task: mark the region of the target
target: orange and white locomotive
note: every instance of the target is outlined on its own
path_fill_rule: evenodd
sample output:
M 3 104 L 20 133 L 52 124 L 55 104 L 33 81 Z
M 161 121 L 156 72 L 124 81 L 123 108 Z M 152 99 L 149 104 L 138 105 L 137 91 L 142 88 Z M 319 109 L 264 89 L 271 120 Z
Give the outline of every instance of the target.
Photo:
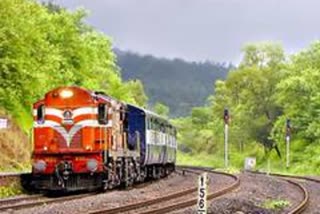
M 136 182 L 141 182 L 148 178 L 159 178 L 165 176 L 174 170 L 176 157 L 176 129 L 165 119 L 153 113 L 138 107 L 119 101 L 101 93 L 88 90 L 74 86 L 60 87 L 47 93 L 44 98 L 35 103 L 33 107 L 34 124 L 33 139 L 34 148 L 32 158 L 33 164 L 30 187 L 39 190 L 57 190 L 70 191 L 77 190 L 108 189 L 119 185 L 128 186 Z

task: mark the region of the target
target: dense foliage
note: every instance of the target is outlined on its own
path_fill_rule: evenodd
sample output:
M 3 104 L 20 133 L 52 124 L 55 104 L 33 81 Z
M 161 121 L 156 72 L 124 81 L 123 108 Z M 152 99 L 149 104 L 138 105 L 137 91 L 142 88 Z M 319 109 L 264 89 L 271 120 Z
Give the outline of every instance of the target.
M 291 118 L 292 126 L 291 136 L 292 142 L 291 153 L 292 171 L 312 173 L 316 172 L 320 173 L 319 143 L 320 131 L 319 111 L 320 107 L 320 85 L 318 80 L 320 76 L 320 42 L 316 42 L 306 49 L 295 55 L 286 56 L 280 44 L 270 43 L 260 43 L 246 45 L 243 50 L 244 54 L 240 65 L 230 73 L 225 81 L 215 81 L 215 94 L 209 97 L 210 105 L 200 108 L 194 108 L 190 117 L 177 119 L 175 122 L 180 129 L 179 141 L 184 143 L 180 148 L 183 152 L 195 155 L 203 153 L 212 157 L 212 163 L 223 167 L 223 132 L 224 128 L 223 115 L 224 108 L 228 108 L 231 113 L 229 142 L 231 148 L 230 159 L 234 166 L 243 166 L 243 160 L 245 156 L 257 156 L 259 166 L 264 166 L 266 158 L 271 157 L 274 167 L 285 169 L 284 159 L 285 147 L 285 122 L 287 118 Z M 308 168 L 303 167 L 307 164 Z
M 73 13 L 60 8 L 58 9 L 41 5 L 33 1 L 25 0 L 2 0 L 0 3 L 0 78 L 0 105 L 18 118 L 21 112 L 30 112 L 30 105 L 47 91 L 57 86 L 64 85 L 77 85 L 92 89 L 104 91 L 117 98 L 133 103 L 144 105 L 146 100 L 141 83 L 138 81 L 123 84 L 115 62 L 115 56 L 112 51 L 110 39 L 103 34 L 96 31 L 82 21 L 85 15 L 84 11 L 80 10 Z M 24 127 L 30 125 L 28 120 Z M 30 114 L 23 114 L 24 117 Z
M 62 85 L 76 85 L 95 90 L 103 91 L 116 98 L 142 106 L 146 104 L 147 98 L 144 92 L 143 86 L 140 81 L 131 81 L 124 83 L 121 79 L 116 62 L 116 57 L 112 51 L 110 39 L 103 34 L 98 32 L 83 22 L 85 15 L 84 10 L 79 10 L 73 13 L 52 4 L 44 5 L 32 0 L 0 0 L 0 110 L 6 114 L 12 115 L 14 119 L 26 133 L 32 126 L 31 104 L 43 96 L 49 90 Z M 17 152 L 6 149 L 1 151 L 2 165 L 6 165 L 9 161 L 4 161 L 4 157 L 11 159 L 10 152 Z M 6 143 L 25 143 L 0 139 L 0 148 L 6 148 Z M 19 146 L 11 145 L 11 148 L 20 148 Z
M 150 55 L 142 56 L 134 53 L 114 50 L 118 57 L 118 64 L 121 68 L 121 74 L 125 80 L 140 79 L 145 86 L 146 92 L 149 98 L 149 105 L 154 106 L 157 102 L 161 102 L 170 108 L 170 115 L 174 117 L 179 116 L 185 116 L 190 114 L 192 107 L 204 105 L 207 97 L 213 92 L 212 87 L 216 79 L 225 79 L 228 72 L 232 67 L 231 65 L 207 62 L 202 63 L 188 62 L 180 59 L 168 60 L 170 59 L 157 58 Z

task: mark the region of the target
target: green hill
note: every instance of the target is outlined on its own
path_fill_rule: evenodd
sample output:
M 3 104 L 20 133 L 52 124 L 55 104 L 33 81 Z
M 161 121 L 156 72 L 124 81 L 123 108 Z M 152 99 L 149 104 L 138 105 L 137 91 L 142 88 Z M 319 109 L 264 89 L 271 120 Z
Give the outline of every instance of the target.
M 216 79 L 225 79 L 228 72 L 232 66 L 223 63 L 203 62 L 188 62 L 181 59 L 169 59 L 159 58 L 149 55 L 140 55 L 136 53 L 126 52 L 116 49 L 115 52 L 117 55 L 117 63 L 121 70 L 121 75 L 124 80 L 140 79 L 143 83 L 147 94 L 149 98 L 149 105 L 153 106 L 157 101 L 169 106 L 171 116 L 175 117 L 180 116 L 185 116 L 189 114 L 192 107 L 204 105 L 208 96 L 213 93 L 213 85 Z

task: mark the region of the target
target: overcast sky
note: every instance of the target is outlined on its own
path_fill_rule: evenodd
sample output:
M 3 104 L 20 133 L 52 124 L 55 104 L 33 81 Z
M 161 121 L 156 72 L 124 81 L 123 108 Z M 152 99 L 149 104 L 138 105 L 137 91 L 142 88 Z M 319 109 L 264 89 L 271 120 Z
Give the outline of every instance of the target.
M 201 0 L 53 0 L 57 3 L 73 10 L 81 6 L 91 12 L 86 21 L 99 30 L 112 37 L 114 46 L 123 50 L 129 50 L 145 54 L 152 54 L 156 56 L 171 58 L 177 57 L 192 61 L 214 60 L 220 62 L 224 61 L 237 63 L 240 59 L 241 48 L 246 42 L 271 40 L 281 42 L 287 52 L 293 52 L 305 47 L 320 36 L 320 1 L 315 0 Z

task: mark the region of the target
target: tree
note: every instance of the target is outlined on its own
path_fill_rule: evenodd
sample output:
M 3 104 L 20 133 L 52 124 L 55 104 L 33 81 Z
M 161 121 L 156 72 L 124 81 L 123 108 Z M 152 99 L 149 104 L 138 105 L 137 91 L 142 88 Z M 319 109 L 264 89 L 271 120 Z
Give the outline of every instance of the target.
M 48 91 L 58 86 L 65 85 L 78 85 L 89 89 L 103 91 L 116 98 L 135 104 L 144 105 L 146 101 L 142 86 L 140 82 L 124 84 L 121 79 L 119 69 L 116 65 L 115 55 L 112 51 L 110 39 L 103 34 L 98 32 L 83 22 L 86 12 L 81 9 L 72 13 L 58 6 L 50 4 L 45 6 L 34 1 L 24 0 L 1 0 L 0 6 L 0 106 L 9 111 L 25 130 L 30 130 L 32 119 L 30 108 L 31 104 L 42 97 Z
M 166 118 L 168 117 L 170 109 L 169 111 L 169 107 L 168 107 L 165 105 L 159 102 L 157 102 L 154 106 L 153 108 L 154 112 L 155 112 L 160 115 Z
M 146 106 L 148 99 L 148 98 L 145 93 L 143 84 L 142 83 L 140 80 L 132 80 L 125 83 L 126 87 L 130 94 L 130 95 L 133 99 L 135 103 L 136 104 L 142 107 L 146 107 Z
M 256 44 L 249 44 L 244 47 L 243 59 L 239 67 L 229 72 L 226 81 L 217 80 L 215 84 L 215 94 L 209 97 L 208 101 L 209 106 L 198 108 L 193 108 L 191 118 L 192 126 L 187 126 L 190 130 L 182 132 L 189 135 L 188 143 L 190 140 L 195 144 L 190 147 L 195 151 L 202 151 L 205 147 L 205 151 L 212 152 L 221 148 L 223 140 L 223 111 L 225 107 L 229 108 L 231 116 L 230 131 L 229 139 L 231 144 L 236 145 L 241 145 L 237 148 L 242 148 L 242 145 L 247 143 L 258 142 L 263 145 L 267 152 L 271 151 L 275 147 L 277 147 L 276 143 L 271 134 L 273 125 L 283 111 L 281 107 L 276 101 L 275 97 L 277 82 L 283 78 L 284 59 L 285 59 L 283 51 L 279 44 L 267 43 L 258 43 Z M 182 138 L 187 140 L 187 136 Z

